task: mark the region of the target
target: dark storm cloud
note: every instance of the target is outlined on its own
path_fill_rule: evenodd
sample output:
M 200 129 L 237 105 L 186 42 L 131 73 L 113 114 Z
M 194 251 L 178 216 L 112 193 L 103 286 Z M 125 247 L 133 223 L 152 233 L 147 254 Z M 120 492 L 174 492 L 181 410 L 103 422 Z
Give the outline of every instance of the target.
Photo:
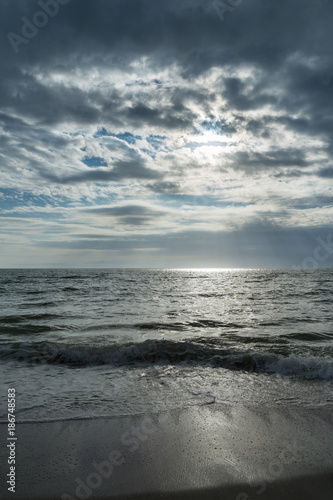
M 319 48 L 322 56 L 330 57 L 332 3 L 301 0 L 270 2 L 263 0 L 254 0 L 242 3 L 222 25 L 211 3 L 203 0 L 156 2 L 149 0 L 72 0 L 66 5 L 62 6 L 58 14 L 29 42 L 15 58 L 9 43 L 3 45 L 2 54 L 13 55 L 6 61 L 6 67 L 14 68 L 18 64 L 28 65 L 37 63 L 47 68 L 57 66 L 62 70 L 72 71 L 75 67 L 88 68 L 95 64 L 105 67 L 112 62 L 113 68 L 142 56 L 154 57 L 156 65 L 168 65 L 176 60 L 187 74 L 198 74 L 214 66 L 248 63 L 272 69 L 280 67 L 289 55 L 299 51 L 309 57 L 317 54 Z M 37 2 L 18 0 L 14 4 L 9 0 L 4 0 L 0 5 L 1 31 L 5 34 L 11 31 L 20 33 L 22 25 L 21 17 L 26 16 L 29 20 L 39 8 Z
M 330 61 L 326 58 L 321 61 L 315 62 L 313 64 L 303 63 L 289 65 L 288 77 L 288 88 L 290 95 L 287 94 L 281 104 L 286 104 L 289 110 L 295 109 L 296 110 L 305 106 L 314 113 L 316 112 L 319 117 L 323 110 L 329 109 L 333 109 L 333 105 L 331 97 L 333 90 L 333 68 L 327 64 Z
M 22 119 L 11 116 L 0 112 L 0 125 L 3 131 L 8 135 L 7 137 L 9 141 L 9 136 L 14 135 L 16 139 L 25 140 L 30 141 L 29 147 L 31 147 L 31 140 L 38 141 L 42 141 L 47 147 L 54 148 L 64 148 L 72 138 L 53 134 L 40 127 L 34 127 Z
M 103 57 L 106 51 L 118 50 L 121 54 L 134 51 L 133 56 L 152 54 L 161 49 L 171 52 L 173 56 L 197 54 L 197 66 L 200 60 L 199 55 L 203 48 L 219 47 L 222 43 L 230 57 L 230 48 L 246 55 L 248 59 L 257 56 L 261 61 L 270 58 L 270 65 L 280 58 L 277 54 L 283 54 L 282 48 L 289 52 L 290 46 L 308 37 L 308 41 L 305 45 L 310 50 L 314 40 L 325 41 L 325 34 L 330 26 L 326 12 L 331 9 L 330 3 L 316 2 L 305 0 L 281 0 L 277 3 L 258 0 L 246 2 L 231 15 L 223 27 L 211 3 L 202 0 L 157 2 L 149 0 L 113 0 L 111 5 L 109 0 L 72 0 L 66 5 L 62 6 L 59 12 L 37 36 L 43 36 L 47 43 L 37 43 L 37 37 L 33 38 L 34 50 L 28 51 L 29 46 L 24 47 L 29 58 L 33 61 L 38 55 L 38 60 L 54 56 L 65 58 L 64 47 L 69 55 L 79 51 L 83 44 L 90 51 L 98 53 Z M 40 9 L 36 1 L 17 0 L 15 4 L 9 0 L 2 0 L 1 5 L 1 24 L 4 32 L 20 32 L 22 15 L 31 20 L 33 14 Z M 313 28 L 319 16 L 322 22 L 323 34 L 314 32 Z M 238 37 L 242 32 L 248 40 L 252 40 L 250 46 L 246 45 L 244 37 Z M 264 50 L 260 44 L 265 41 L 269 41 Z M 51 45 L 52 53 L 47 53 Z
M 74 85 L 70 86 L 56 83 L 43 84 L 32 75 L 21 74 L 15 81 L 5 80 L 0 85 L 0 106 L 14 112 L 19 111 L 20 115 L 26 118 L 33 118 L 41 125 L 50 127 L 54 125 L 73 122 L 81 125 L 108 124 L 116 127 L 120 127 L 127 123 L 132 126 L 146 124 L 172 130 L 183 129 L 194 130 L 193 122 L 197 117 L 191 110 L 183 105 L 177 108 L 175 104 L 161 106 L 154 108 L 144 103 L 138 101 L 134 91 L 128 92 L 127 97 L 134 103 L 129 107 L 124 105 L 124 98 L 111 86 L 107 91 L 83 90 Z M 174 88 L 170 93 L 170 98 L 178 103 L 182 93 Z
M 277 97 L 266 94 L 262 94 L 256 88 L 247 94 L 247 86 L 245 80 L 244 82 L 239 78 L 224 78 L 224 89 L 222 93 L 225 98 L 226 98 L 231 109 L 235 109 L 241 111 L 253 110 L 264 106 L 268 104 L 277 104 Z
M 332 153 L 333 139 L 333 122 L 332 118 L 333 108 L 333 101 L 331 97 L 333 94 L 333 76 L 332 57 L 319 57 L 311 64 L 309 60 L 299 63 L 292 61 L 287 63 L 284 71 L 281 76 L 281 88 L 285 91 L 280 96 L 277 102 L 277 109 L 282 113 L 278 116 L 264 115 L 261 119 L 260 123 L 253 122 L 248 126 L 252 127 L 254 134 L 259 128 L 263 129 L 271 124 L 282 124 L 288 129 L 299 134 L 304 134 L 319 137 L 327 142 L 330 153 Z M 276 75 L 278 82 L 280 76 Z M 300 116 L 295 118 L 295 114 Z
M 332 120 L 321 113 L 332 100 L 332 71 L 331 36 L 332 2 L 301 0 L 270 2 L 259 0 L 244 2 L 221 22 L 211 2 L 201 0 L 157 2 L 149 0 L 71 0 L 68 4 L 60 6 L 59 13 L 26 44 L 21 44 L 19 54 L 15 55 L 5 35 L 9 32 L 21 33 L 23 15 L 30 20 L 40 7 L 36 1 L 16 0 L 15 5 L 9 0 L 4 0 L 0 6 L 0 22 L 4 40 L 0 54 L 3 73 L 0 90 L 0 103 L 12 112 L 33 118 L 45 125 L 73 121 L 81 124 L 108 123 L 119 126 L 126 121 L 133 124 L 144 123 L 172 130 L 191 130 L 196 116 L 189 107 L 189 102 L 211 103 L 218 92 L 227 99 L 229 107 L 241 111 L 254 110 L 270 104 L 289 112 L 306 112 L 313 124 L 307 128 L 304 123 L 303 132 L 328 134 L 332 127 Z M 107 92 L 84 91 L 74 85 L 70 87 L 57 83 L 47 84 L 36 79 L 35 72 L 53 70 L 69 74 L 79 70 L 83 74 L 94 66 L 111 69 L 122 68 L 143 56 L 148 56 L 155 67 L 167 67 L 175 63 L 180 67 L 184 77 L 189 79 L 211 68 L 246 64 L 262 71 L 250 89 L 247 79 L 226 76 L 214 93 L 197 90 L 174 89 L 168 91 L 172 105 L 152 105 L 148 102 L 142 102 L 132 94 L 132 106 L 124 106 L 122 97 L 111 85 Z M 282 75 L 287 87 L 285 96 L 278 96 L 270 91 L 270 85 L 279 80 L 279 71 L 286 67 L 288 72 Z M 321 58 L 321 68 L 316 68 L 288 60 L 298 53 L 306 60 L 319 54 Z M 290 126 L 302 127 L 302 123 L 290 122 Z M 161 87 L 161 82 L 156 80 L 150 84 Z
M 183 106 L 179 109 L 174 107 L 172 108 L 153 109 L 146 105 L 139 102 L 138 104 L 129 109 L 127 113 L 127 116 L 132 123 L 146 123 L 152 126 L 160 126 L 164 128 L 172 130 L 173 129 L 181 131 L 183 129 L 188 129 L 194 131 L 193 121 L 196 116 L 188 109 Z

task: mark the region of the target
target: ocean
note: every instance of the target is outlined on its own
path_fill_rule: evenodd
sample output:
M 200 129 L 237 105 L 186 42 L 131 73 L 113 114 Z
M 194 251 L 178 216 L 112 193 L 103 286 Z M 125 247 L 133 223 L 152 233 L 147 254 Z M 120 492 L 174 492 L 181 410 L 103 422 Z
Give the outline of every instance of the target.
M 0 375 L 4 389 L 16 389 L 16 422 L 38 422 L 109 417 L 162 411 L 195 405 L 251 403 L 261 405 L 327 406 L 333 404 L 333 269 L 289 270 L 135 269 L 1 269 L 0 274 L 1 309 L 0 314 Z M 1 397 L 0 422 L 7 422 L 6 399 Z

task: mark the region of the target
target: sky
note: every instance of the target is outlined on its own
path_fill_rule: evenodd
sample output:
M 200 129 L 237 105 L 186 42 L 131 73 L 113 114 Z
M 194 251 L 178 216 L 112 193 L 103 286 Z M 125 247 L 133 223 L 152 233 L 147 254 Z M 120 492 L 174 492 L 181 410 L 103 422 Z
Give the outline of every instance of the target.
M 283 267 L 312 268 L 333 266 L 333 66 L 332 39 L 333 3 L 329 0 L 228 0 L 216 2 L 200 0 L 0 0 L 0 171 L 0 267 L 115 267 L 242 268 Z

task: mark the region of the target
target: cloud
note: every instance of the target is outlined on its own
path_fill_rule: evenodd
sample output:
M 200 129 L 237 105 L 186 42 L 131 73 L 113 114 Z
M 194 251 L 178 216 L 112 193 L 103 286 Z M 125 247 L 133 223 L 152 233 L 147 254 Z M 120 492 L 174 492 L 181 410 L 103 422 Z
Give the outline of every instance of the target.
M 331 167 L 323 169 L 318 172 L 318 176 L 324 178 L 333 178 L 333 167 Z
M 139 226 L 145 224 L 162 216 L 165 212 L 158 210 L 142 205 L 121 205 L 119 206 L 103 207 L 84 209 L 83 212 L 90 214 L 109 218 L 110 219 L 116 219 L 119 223 L 127 225 L 135 226 Z
M 286 237 L 277 237 L 280 230 L 295 231 L 295 241 L 304 241 L 307 228 L 324 227 L 331 216 L 332 192 L 328 179 L 332 178 L 333 62 L 331 47 L 333 11 L 333 2 L 308 0 L 250 1 L 241 3 L 221 21 L 212 3 L 204 0 L 171 0 L 164 2 L 149 0 L 73 0 L 59 7 L 59 12 L 14 51 L 6 33 L 22 35 L 23 17 L 31 21 L 40 6 L 35 0 L 3 0 L 0 5 L 0 29 L 4 36 L 0 49 L 2 76 L 0 84 L 0 195 L 0 204 L 6 217 L 2 222 L 8 235 L 12 224 L 6 219 L 26 221 L 21 227 L 25 245 L 30 245 L 39 254 L 56 242 L 46 228 L 58 221 L 56 230 L 73 252 L 77 249 L 78 231 L 90 235 L 93 227 L 103 235 L 128 238 L 128 232 L 137 231 L 136 239 L 144 236 L 150 248 L 162 248 L 171 259 L 181 255 L 202 255 L 194 247 L 209 249 L 204 243 L 206 233 L 211 245 L 215 237 L 222 250 L 226 241 L 231 242 L 227 262 L 232 261 L 232 248 L 256 246 L 254 235 L 260 225 L 259 240 L 268 255 L 281 240 L 287 245 Z M 5 260 L 10 263 L 12 247 L 7 239 Z M 286 263 L 293 252 L 279 250 Z M 39 246 L 39 229 L 46 241 Z M 238 252 L 246 260 L 246 250 Z M 167 241 L 179 250 L 172 250 Z
M 106 168 L 96 168 L 93 170 L 86 170 L 73 175 L 71 175 L 64 177 L 60 177 L 54 174 L 44 172 L 40 172 L 40 175 L 51 182 L 62 184 L 98 183 L 102 183 L 115 182 L 127 179 L 155 179 L 161 177 L 161 174 L 144 166 L 141 162 L 117 161 L 113 169 L 110 170 Z
M 295 149 L 283 149 L 279 150 L 265 151 L 260 153 L 256 152 L 241 151 L 234 155 L 233 156 L 233 162 L 236 169 L 242 169 L 249 172 L 249 170 L 272 169 L 282 169 L 285 167 L 306 167 L 310 164 L 306 160 L 304 151 Z

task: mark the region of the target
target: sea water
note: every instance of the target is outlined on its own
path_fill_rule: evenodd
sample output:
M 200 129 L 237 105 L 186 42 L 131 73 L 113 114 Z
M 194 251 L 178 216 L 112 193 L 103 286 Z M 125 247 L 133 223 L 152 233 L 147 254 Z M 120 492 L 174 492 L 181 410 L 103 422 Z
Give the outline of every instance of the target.
M 316 406 L 333 404 L 333 270 L 287 270 L 91 269 L 2 270 L 0 274 L 0 373 L 3 391 L 14 387 L 16 391 L 16 414 L 18 422 L 32 422 L 103 417 L 163 411 L 168 409 L 213 403 Z M 0 422 L 7 420 L 6 400 L 1 398 Z

